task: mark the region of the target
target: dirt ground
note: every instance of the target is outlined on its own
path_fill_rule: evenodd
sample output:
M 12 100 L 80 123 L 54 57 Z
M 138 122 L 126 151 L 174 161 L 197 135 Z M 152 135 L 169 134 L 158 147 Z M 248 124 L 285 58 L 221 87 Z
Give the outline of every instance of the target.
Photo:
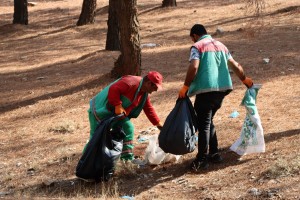
M 300 199 L 300 183 L 299 179 L 300 157 L 300 53 L 300 3 L 295 0 L 266 0 L 265 16 L 258 20 L 254 18 L 252 13 L 246 10 L 243 1 L 204 0 L 177 0 L 178 6 L 174 8 L 160 9 L 161 0 L 138 0 L 141 44 L 156 43 L 156 48 L 142 48 L 142 61 L 143 75 L 152 70 L 160 71 L 164 77 L 163 91 L 152 93 L 151 100 L 163 122 L 176 103 L 177 94 L 183 83 L 188 64 L 189 49 L 192 44 L 188 33 L 193 24 L 202 23 L 215 38 L 226 44 L 235 59 L 244 66 L 246 72 L 255 82 L 264 85 L 257 96 L 257 105 L 263 126 L 267 152 L 240 157 L 228 149 L 239 137 L 245 114 L 245 110 L 240 104 L 246 89 L 233 73 L 234 91 L 224 99 L 223 106 L 216 115 L 215 120 L 221 153 L 224 159 L 223 164 L 211 164 L 208 170 L 191 173 L 187 168 L 198 151 L 182 156 L 178 163 L 139 167 L 119 164 L 119 171 L 111 182 L 103 184 L 86 183 L 75 178 L 74 172 L 84 146 L 89 136 L 89 124 L 87 115 L 88 101 L 112 80 L 108 75 L 120 52 L 104 51 L 106 38 L 108 1 L 98 0 L 95 24 L 79 27 L 75 26 L 81 10 L 82 0 L 36 0 L 37 5 L 29 8 L 29 26 L 12 25 L 13 7 L 13 0 L 2 0 L 0 4 L 0 93 L 0 198 L 11 199 L 69 199 L 115 199 L 125 196 L 131 196 L 135 199 Z M 135 129 L 135 154 L 143 158 L 145 148 L 148 144 L 138 142 L 137 137 L 142 135 L 141 131 L 150 129 L 152 126 L 143 113 L 138 119 L 134 119 Z M 228 118 L 233 111 L 237 111 L 241 114 L 236 118 Z M 222 34 L 215 34 L 218 28 L 223 30 Z M 263 58 L 269 58 L 269 63 L 264 62 Z M 157 130 L 148 134 L 158 134 Z

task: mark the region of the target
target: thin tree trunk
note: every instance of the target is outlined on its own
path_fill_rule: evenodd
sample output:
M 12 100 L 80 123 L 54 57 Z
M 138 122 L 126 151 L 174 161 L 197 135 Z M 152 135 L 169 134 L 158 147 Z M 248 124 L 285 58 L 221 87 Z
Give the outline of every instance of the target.
M 28 10 L 27 6 L 28 6 L 27 0 L 14 0 L 14 11 L 13 20 L 13 24 L 19 24 L 28 25 Z
M 106 50 L 116 51 L 120 50 L 120 44 L 119 31 L 119 27 L 117 15 L 118 11 L 118 1 L 114 0 L 109 0 L 109 10 L 108 21 L 107 23 L 108 27 L 106 43 Z
M 119 8 L 118 17 L 120 33 L 120 42 L 121 54 L 118 59 L 115 63 L 115 67 L 112 69 L 111 74 L 112 77 L 119 77 L 123 75 L 141 75 L 141 50 L 140 46 L 139 27 L 139 23 L 137 17 L 137 8 L 136 6 L 137 0 L 123 0 L 119 2 Z
M 95 19 L 96 7 L 96 0 L 85 0 L 83 1 L 82 10 L 79 19 L 77 23 L 77 26 L 86 25 L 86 24 L 90 24 L 94 23 Z
M 163 0 L 162 5 L 162 7 L 176 7 L 177 5 L 176 0 Z

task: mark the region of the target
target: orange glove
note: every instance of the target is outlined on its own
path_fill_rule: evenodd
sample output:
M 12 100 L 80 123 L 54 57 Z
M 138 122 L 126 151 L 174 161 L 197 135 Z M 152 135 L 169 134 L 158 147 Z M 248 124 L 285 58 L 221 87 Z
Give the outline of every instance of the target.
M 251 78 L 247 77 L 246 76 L 244 80 L 241 81 L 248 87 L 246 88 L 249 88 L 253 86 L 253 82 Z
M 163 126 L 160 122 L 155 126 L 160 130 L 161 130 Z
M 118 115 L 122 114 L 123 112 L 126 116 L 126 111 L 125 110 L 122 106 L 122 104 L 115 106 L 115 114 Z
M 184 85 L 183 86 L 180 90 L 179 93 L 179 98 L 185 98 L 188 90 L 190 88 L 188 86 Z

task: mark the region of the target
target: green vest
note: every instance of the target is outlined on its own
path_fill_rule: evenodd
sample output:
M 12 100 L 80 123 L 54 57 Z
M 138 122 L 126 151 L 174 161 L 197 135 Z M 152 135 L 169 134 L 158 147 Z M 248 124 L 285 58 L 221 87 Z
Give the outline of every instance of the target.
M 233 89 L 232 84 L 231 77 L 228 69 L 227 60 L 231 57 L 228 50 L 225 45 L 218 41 L 212 39 L 210 35 L 204 35 L 192 46 L 197 48 L 201 55 L 200 60 L 200 64 L 196 75 L 189 88 L 188 96 L 192 96 L 197 94 L 215 91 L 229 91 Z
M 114 109 L 113 107 L 111 111 L 109 108 L 108 99 L 108 93 L 110 86 L 119 80 L 119 79 L 110 84 L 106 87 L 93 98 L 90 102 L 90 107 L 89 112 L 96 114 L 99 119 L 101 119 L 105 118 L 114 114 Z M 141 99 L 141 100 L 137 107 L 133 108 L 132 110 L 127 117 L 130 119 L 131 118 L 137 118 L 141 112 L 147 99 L 149 93 L 145 93 Z M 120 100 L 121 98 L 123 108 L 125 108 L 129 107 L 132 103 L 128 98 L 122 95 L 121 94 Z M 133 102 L 135 100 L 141 88 L 143 82 L 143 78 L 139 84 L 139 86 L 135 94 Z

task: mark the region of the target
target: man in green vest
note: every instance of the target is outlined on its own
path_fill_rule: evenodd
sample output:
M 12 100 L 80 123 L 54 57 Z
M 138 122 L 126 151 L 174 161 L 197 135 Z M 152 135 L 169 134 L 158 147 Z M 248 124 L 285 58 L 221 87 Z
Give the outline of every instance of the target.
M 162 88 L 162 84 L 163 76 L 158 72 L 154 71 L 150 71 L 145 77 L 127 75 L 120 78 L 107 86 L 93 98 L 90 100 L 90 109 L 88 110 L 90 126 L 90 139 L 91 139 L 99 121 L 114 114 L 119 115 L 123 113 L 126 116 L 119 120 L 112 125 L 113 127 L 120 126 L 122 127 L 126 135 L 123 141 L 123 148 L 121 156 L 122 160 L 134 160 L 133 147 L 134 127 L 130 119 L 133 118 L 137 118 L 142 110 L 143 110 L 151 123 L 161 129 L 162 127 L 158 116 L 150 101 L 149 94 Z
M 183 87 L 179 90 L 179 98 L 196 95 L 194 106 L 197 116 L 199 126 L 198 145 L 198 153 L 195 160 L 191 163 L 191 168 L 196 170 L 208 168 L 208 161 L 217 163 L 222 162 L 222 158 L 218 152 L 218 142 L 216 132 L 213 121 L 213 119 L 218 109 L 221 107 L 224 97 L 233 90 L 231 78 L 229 71 L 229 66 L 239 78 L 249 89 L 253 84 L 251 78 L 246 77 L 242 66 L 233 59 L 226 46 L 220 42 L 212 38 L 207 32 L 204 26 L 200 24 L 196 24 L 191 28 L 190 37 L 194 43 L 191 48 L 189 60 L 190 64 L 188 69 Z

